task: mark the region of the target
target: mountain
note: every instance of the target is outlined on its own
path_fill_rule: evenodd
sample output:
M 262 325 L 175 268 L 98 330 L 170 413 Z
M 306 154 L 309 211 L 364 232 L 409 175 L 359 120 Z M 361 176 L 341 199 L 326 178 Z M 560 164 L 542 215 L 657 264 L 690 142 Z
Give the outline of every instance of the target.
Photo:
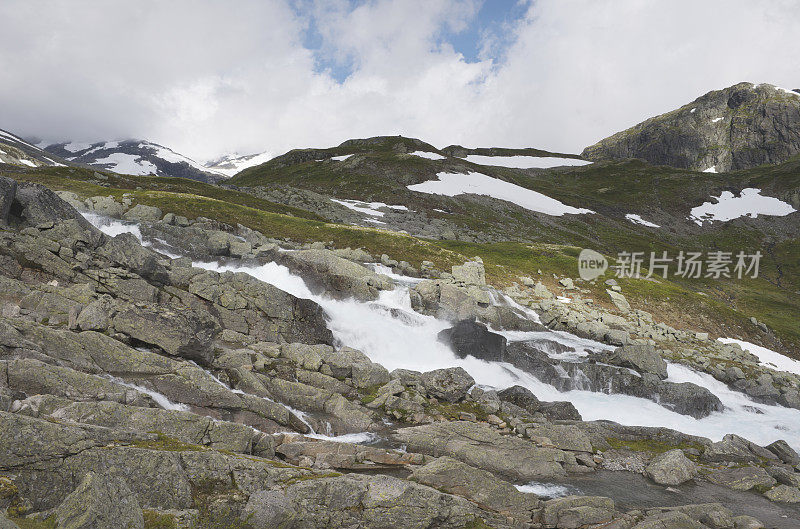
M 711 172 L 724 172 L 783 162 L 800 152 L 800 93 L 767 84 L 740 83 L 724 89 L 710 92 L 672 112 L 651 118 L 631 128 L 613 135 L 585 149 L 581 156 L 591 160 L 638 158 L 654 164 Z
M 268 153 L 265 152 L 246 155 L 231 154 L 223 156 L 207 162 L 204 166 L 207 170 L 225 175 L 230 177 L 247 168 L 264 163 L 270 160 L 272 156 Z
M 68 142 L 49 145 L 43 149 L 72 163 L 87 165 L 109 170 L 120 174 L 137 175 L 154 175 L 186 178 L 206 182 L 215 182 L 225 179 L 225 174 L 206 168 L 201 164 L 164 146 L 144 140 L 127 140 L 119 141 L 91 143 Z
M 66 165 L 65 161 L 57 156 L 53 155 L 30 143 L 6 131 L 0 129 L 0 163 L 29 167 L 56 166 Z

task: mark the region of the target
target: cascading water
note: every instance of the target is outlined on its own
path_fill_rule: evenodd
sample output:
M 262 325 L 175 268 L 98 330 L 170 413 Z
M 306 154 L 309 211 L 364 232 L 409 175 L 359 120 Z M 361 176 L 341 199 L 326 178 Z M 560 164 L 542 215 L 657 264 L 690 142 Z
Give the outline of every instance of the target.
M 544 401 L 566 400 L 572 402 L 585 420 L 609 420 L 628 425 L 668 427 L 686 433 L 718 440 L 728 433 L 735 433 L 763 445 L 781 438 L 800 450 L 800 411 L 779 406 L 756 403 L 743 393 L 734 391 L 712 377 L 681 365 L 671 364 L 669 368 L 669 382 L 691 382 L 707 388 L 719 397 L 726 409 L 702 419 L 696 419 L 673 412 L 649 400 L 624 395 L 574 390 L 562 392 L 508 363 L 488 362 L 469 357 L 460 360 L 449 348 L 438 341 L 437 333 L 450 326 L 449 322 L 412 312 L 408 287 L 414 280 L 402 281 L 393 291 L 382 291 L 377 300 L 368 302 L 334 300 L 311 292 L 301 277 L 294 275 L 285 267 L 272 263 L 254 266 L 228 260 L 225 264 L 213 262 L 194 262 L 195 266 L 219 272 L 243 272 L 301 298 L 311 299 L 323 307 L 329 319 L 329 327 L 339 343 L 359 350 L 388 369 L 404 368 L 420 371 L 460 366 L 470 373 L 479 385 L 501 389 L 517 384 L 527 388 Z M 575 348 L 577 352 L 551 354 L 555 358 L 575 360 L 585 356 L 589 352 L 610 347 L 563 332 L 541 332 L 502 332 L 511 341 L 527 340 L 557 342 Z M 137 227 L 96 216 L 86 217 L 108 235 L 134 231 Z M 532 310 L 516 306 L 532 319 L 538 319 Z M 502 303 L 514 303 L 503 296 Z

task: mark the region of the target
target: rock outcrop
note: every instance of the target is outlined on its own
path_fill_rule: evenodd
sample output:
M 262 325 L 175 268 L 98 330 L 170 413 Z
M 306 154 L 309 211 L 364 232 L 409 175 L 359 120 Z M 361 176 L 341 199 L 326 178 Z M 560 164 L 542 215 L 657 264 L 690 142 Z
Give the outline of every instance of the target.
M 767 84 L 740 83 L 724 89 L 710 92 L 677 110 L 651 118 L 627 130 L 620 132 L 584 149 L 582 157 L 592 160 L 639 158 L 654 164 L 703 171 L 723 172 L 782 162 L 800 152 L 800 93 L 783 89 Z

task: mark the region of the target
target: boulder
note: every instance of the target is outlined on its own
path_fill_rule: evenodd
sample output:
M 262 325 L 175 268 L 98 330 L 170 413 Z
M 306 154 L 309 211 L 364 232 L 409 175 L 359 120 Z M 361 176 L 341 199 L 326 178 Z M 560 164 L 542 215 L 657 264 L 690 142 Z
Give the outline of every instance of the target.
M 637 345 L 631 344 L 616 348 L 613 353 L 607 357 L 607 361 L 612 364 L 630 368 L 643 373 L 652 373 L 662 379 L 667 378 L 667 364 L 652 345 Z
M 162 211 L 158 208 L 153 206 L 149 206 L 141 204 L 137 204 L 130 209 L 123 215 L 123 219 L 128 221 L 139 222 L 145 221 L 152 222 L 158 222 L 163 216 Z
M 97 250 L 100 254 L 108 259 L 113 263 L 133 272 L 144 278 L 164 284 L 168 283 L 168 276 L 165 267 L 159 263 L 160 256 L 155 252 L 143 246 L 133 233 L 123 233 L 113 237 L 107 238 L 105 243 Z
M 538 412 L 542 414 L 546 417 L 553 420 L 581 420 L 581 416 L 573 404 L 567 401 L 547 402 L 540 401 L 530 390 L 516 384 L 497 393 L 501 401 L 507 402 L 523 409 L 532 415 Z
M 461 265 L 456 265 L 452 267 L 452 275 L 454 280 L 465 284 L 482 286 L 486 284 L 484 266 L 482 261 L 469 261 Z
M 800 456 L 795 450 L 790 447 L 786 441 L 782 440 L 778 440 L 766 446 L 766 448 L 778 457 L 783 462 L 789 465 L 795 466 L 800 465 Z
M 772 501 L 786 503 L 800 503 L 800 490 L 798 487 L 781 484 L 764 493 L 765 497 Z
M 462 320 L 451 328 L 443 330 L 438 334 L 439 341 L 451 347 L 459 359 L 468 356 L 487 361 L 502 361 L 505 352 L 507 340 L 504 336 L 489 331 L 486 325 L 470 320 Z
M 678 511 L 669 511 L 665 512 L 657 512 L 647 516 L 633 527 L 633 529 L 707 529 L 707 526 L 695 520 L 683 513 Z
M 16 194 L 17 186 L 17 182 L 10 178 L 0 176 L 0 226 L 4 225 L 8 223 L 9 215 Z
M 273 528 L 278 529 L 289 529 L 293 527 L 296 514 L 294 506 L 283 490 L 262 490 L 251 495 L 246 504 L 243 511 L 244 526 L 251 529 Z
M 698 472 L 697 467 L 691 460 L 686 457 L 682 450 L 674 449 L 663 453 L 657 456 L 649 463 L 645 469 L 645 474 L 658 484 L 670 486 L 675 486 L 680 485 L 690 480 L 696 476 Z
M 552 499 L 545 502 L 541 516 L 543 527 L 547 528 L 570 529 L 576 529 L 596 524 L 603 524 L 611 521 L 615 515 L 615 506 L 613 501 L 609 498 L 597 496 L 569 496 L 561 498 Z
M 132 306 L 121 310 L 112 319 L 115 331 L 123 333 L 141 342 L 159 347 L 168 354 L 196 361 L 201 364 L 209 365 L 214 356 L 212 342 L 218 330 L 214 322 L 201 318 L 196 312 L 184 310 L 171 310 L 167 305 L 161 305 L 159 310 L 151 310 Z
M 707 479 L 713 483 L 741 491 L 747 491 L 757 486 L 762 487 L 773 487 L 778 482 L 766 472 L 763 468 L 757 467 L 741 467 L 743 468 L 723 469 L 713 471 L 706 475 Z
M 109 473 L 101 473 L 87 472 L 76 489 L 52 512 L 58 527 L 73 529 L 144 529 L 144 522 L 142 511 L 136 498 L 124 480 Z
M 415 469 L 409 477 L 410 480 L 429 486 L 441 491 L 463 497 L 483 507 L 509 516 L 522 523 L 530 521 L 532 510 L 539 508 L 540 502 L 535 495 L 520 492 L 511 484 L 496 477 L 490 472 L 475 468 L 449 457 L 441 457 L 426 465 Z
M 68 220 L 75 220 L 82 230 L 89 231 L 99 235 L 99 231 L 95 228 L 76 210 L 52 191 L 43 185 L 21 181 L 17 186 L 12 214 L 25 220 L 29 225 L 51 227 L 61 221 Z
M 461 367 L 439 369 L 423 373 L 420 378 L 422 385 L 428 395 L 453 403 L 460 401 L 467 395 L 469 390 L 475 383 L 474 379 Z
M 606 291 L 611 299 L 612 303 L 617 307 L 617 309 L 624 313 L 627 313 L 631 311 L 631 307 L 624 295 L 613 290 L 607 289 Z
M 119 203 L 111 196 L 96 196 L 86 199 L 85 204 L 88 209 L 102 215 L 104 215 L 115 218 L 120 218 L 124 213 L 125 209 L 123 205 Z
M 554 448 L 541 448 L 526 440 L 513 436 L 503 435 L 495 429 L 486 424 L 463 421 L 443 422 L 399 429 L 393 435 L 394 440 L 407 446 L 407 450 L 437 456 L 449 456 L 473 467 L 494 473 L 511 480 L 530 481 L 535 479 L 552 478 L 566 475 L 562 465 L 564 461 L 564 452 Z

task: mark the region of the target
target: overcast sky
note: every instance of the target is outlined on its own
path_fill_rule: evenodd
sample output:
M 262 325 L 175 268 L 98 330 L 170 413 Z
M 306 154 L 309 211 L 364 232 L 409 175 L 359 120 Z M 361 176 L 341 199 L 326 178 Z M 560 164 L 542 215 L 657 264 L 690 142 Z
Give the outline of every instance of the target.
M 248 153 L 266 151 L 277 154 L 294 147 L 329 146 L 349 138 L 391 134 L 419 137 L 440 147 L 454 143 L 470 146 L 530 146 L 573 153 L 605 136 L 686 103 L 708 91 L 742 81 L 767 82 L 788 88 L 800 88 L 800 9 L 796 0 L 541 0 L 531 1 L 499 0 L 235 0 L 1 0 L 0 5 L 0 128 L 25 136 L 82 141 L 145 138 L 202 161 L 229 152 Z

